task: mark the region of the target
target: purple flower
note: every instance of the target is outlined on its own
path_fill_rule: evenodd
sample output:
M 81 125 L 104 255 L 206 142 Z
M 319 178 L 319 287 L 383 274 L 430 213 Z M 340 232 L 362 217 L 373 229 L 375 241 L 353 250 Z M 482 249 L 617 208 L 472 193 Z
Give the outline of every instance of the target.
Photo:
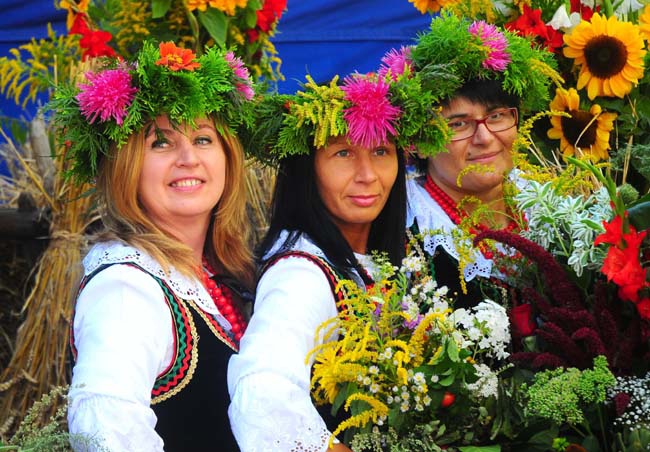
M 249 72 L 240 58 L 234 55 L 233 51 L 228 51 L 225 55 L 225 59 L 230 67 L 233 71 L 235 76 L 238 80 L 235 82 L 235 86 L 238 92 L 242 94 L 246 100 L 251 100 L 254 96 L 254 89 L 253 91 Z
M 491 69 L 496 71 L 503 72 L 506 68 L 511 59 L 507 51 L 508 42 L 504 34 L 500 32 L 496 26 L 489 24 L 484 21 L 475 21 L 470 25 L 468 30 L 472 35 L 477 36 L 487 51 L 487 56 L 482 63 L 483 67 L 487 69 Z
M 106 122 L 112 117 L 120 126 L 128 113 L 127 109 L 131 104 L 137 91 L 136 87 L 131 86 L 131 76 L 125 68 L 115 68 L 96 73 L 89 72 L 85 75 L 88 83 L 79 85 L 80 91 L 76 97 L 82 114 L 92 125 L 98 118 L 102 122 Z
M 405 72 L 407 68 L 411 69 L 411 54 L 412 46 L 407 47 L 403 46 L 399 49 L 401 50 L 392 49 L 383 56 L 381 60 L 383 64 L 378 71 L 378 75 L 382 78 L 385 78 L 386 74 L 390 74 L 392 80 L 395 80 Z
M 348 133 L 353 143 L 368 148 L 386 143 L 388 139 L 388 134 L 395 136 L 395 129 L 393 124 L 400 116 L 401 110 L 391 104 L 388 98 L 389 84 L 382 79 L 375 80 L 356 74 L 354 76 L 346 77 L 341 88 L 345 93 L 345 99 L 353 104 L 344 111 L 344 118 L 348 125 Z

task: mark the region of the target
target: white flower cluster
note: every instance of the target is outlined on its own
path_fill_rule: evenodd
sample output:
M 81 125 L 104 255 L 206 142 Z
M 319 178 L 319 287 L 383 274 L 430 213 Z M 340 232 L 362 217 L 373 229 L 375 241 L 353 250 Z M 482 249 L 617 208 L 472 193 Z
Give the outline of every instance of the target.
M 408 371 L 408 385 L 396 386 L 392 387 L 392 394 L 389 394 L 386 398 L 387 405 L 399 406 L 401 412 L 406 412 L 412 409 L 421 412 L 431 404 L 432 400 L 428 393 L 428 389 L 424 373 L 420 372 L 414 372 L 412 369 Z
M 575 197 L 558 194 L 553 188 L 551 182 L 541 184 L 532 180 L 514 197 L 519 209 L 525 212 L 529 227 L 521 235 L 538 244 L 556 256 L 566 257 L 567 263 L 577 275 L 581 276 L 584 268 L 601 268 L 606 251 L 593 245 L 595 237 L 605 231 L 601 222 L 610 220 L 613 214 L 608 193 L 603 186 L 587 197 Z
M 630 397 L 630 401 L 624 413 L 614 420 L 614 425 L 629 428 L 639 427 L 650 428 L 650 372 L 643 377 L 617 377 L 617 385 L 607 391 L 610 399 L 619 393 L 627 393 Z
M 462 308 L 455 310 L 452 315 L 454 321 L 458 326 L 462 326 L 465 331 L 466 340 L 458 345 L 461 347 L 466 347 L 472 344 L 476 344 L 489 357 L 500 359 L 506 359 L 509 355 L 507 348 L 511 339 L 509 328 L 509 320 L 506 311 L 503 307 L 491 300 L 486 299 L 474 307 L 468 310 Z
M 478 379 L 475 383 L 467 384 L 467 389 L 473 393 L 476 398 L 487 398 L 492 396 L 496 398 L 498 397 L 498 375 L 486 365 L 481 363 L 482 364 L 475 364 L 476 374 Z

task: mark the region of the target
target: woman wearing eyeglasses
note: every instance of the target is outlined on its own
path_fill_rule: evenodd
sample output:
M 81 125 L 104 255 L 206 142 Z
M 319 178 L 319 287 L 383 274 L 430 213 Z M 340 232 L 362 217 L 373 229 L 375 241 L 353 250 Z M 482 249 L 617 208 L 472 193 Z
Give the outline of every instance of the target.
M 529 41 L 481 21 L 472 22 L 450 15 L 443 15 L 433 19 L 430 31 L 422 36 L 411 52 L 411 66 L 425 81 L 436 65 L 448 63 L 459 82 L 440 98 L 439 106 L 452 134 L 450 140 L 442 151 L 416 160 L 416 171 L 411 172 L 408 179 L 408 225 L 412 233 L 420 234 L 421 246 L 429 256 L 439 285 L 446 285 L 455 296 L 455 307 L 469 307 L 492 295 L 490 291 L 501 290 L 492 277 L 502 276 L 493 264 L 494 250 L 474 248 L 471 243 L 472 236 L 483 229 L 515 229 L 522 224 L 521 214 L 513 211 L 504 198 L 504 189 L 507 183 L 520 183 L 513 168 L 513 144 L 517 138 L 520 106 L 528 111 L 543 107 L 548 97 L 549 74 L 553 73 L 551 55 L 531 47 Z M 431 90 L 440 91 L 440 81 L 431 76 L 430 82 Z

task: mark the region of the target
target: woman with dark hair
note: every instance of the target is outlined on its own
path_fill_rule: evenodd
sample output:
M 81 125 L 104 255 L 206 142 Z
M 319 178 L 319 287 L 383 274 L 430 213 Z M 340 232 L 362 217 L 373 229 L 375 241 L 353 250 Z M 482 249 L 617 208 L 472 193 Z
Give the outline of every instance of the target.
M 410 62 L 413 71 L 422 77 L 427 88 L 437 93 L 442 114 L 452 134 L 445 148 L 434 153 L 421 153 L 416 165 L 418 170 L 407 175 L 408 201 L 407 225 L 411 231 L 420 234 L 424 251 L 430 256 L 438 284 L 447 286 L 455 296 L 455 307 L 471 307 L 485 298 L 496 296 L 495 289 L 501 292 L 497 277 L 503 277 L 493 266 L 493 257 L 496 250 L 474 248 L 471 242 L 473 234 L 484 229 L 514 229 L 521 224 L 520 213 L 512 210 L 504 197 L 505 185 L 524 183 L 513 169 L 513 145 L 517 137 L 521 109 L 528 111 L 544 107 L 549 95 L 550 76 L 554 73 L 552 55 L 544 50 L 533 48 L 528 40 L 481 21 L 472 22 L 447 14 L 433 19 L 430 30 L 421 36 L 417 45 L 410 50 Z M 445 63 L 455 76 L 456 83 L 450 84 L 445 91 L 436 79 L 427 75 L 432 69 Z
M 255 131 L 262 130 L 270 137 L 263 140 L 263 147 L 280 160 L 269 230 L 259 249 L 261 268 L 252 320 L 242 340 L 240 354 L 230 360 L 228 378 L 232 401 L 229 411 L 233 431 L 242 450 L 287 451 L 327 451 L 331 432 L 336 426 L 327 414 L 321 415 L 310 399 L 310 377 L 314 357 L 306 358 L 320 343 L 337 339 L 317 332 L 319 326 L 337 316 L 337 302 L 346 296 L 338 281 L 352 280 L 362 287 L 372 283 L 373 264 L 370 255 L 371 251 L 386 253 L 393 265 L 400 265 L 404 251 L 405 197 L 404 158 L 400 150 L 399 131 L 408 124 L 401 122 L 400 98 L 392 94 L 390 82 L 381 77 L 356 75 L 346 79 L 343 85 L 318 86 L 311 80 L 296 96 L 273 96 L 257 109 L 261 116 Z M 338 442 L 332 450 L 350 450 Z

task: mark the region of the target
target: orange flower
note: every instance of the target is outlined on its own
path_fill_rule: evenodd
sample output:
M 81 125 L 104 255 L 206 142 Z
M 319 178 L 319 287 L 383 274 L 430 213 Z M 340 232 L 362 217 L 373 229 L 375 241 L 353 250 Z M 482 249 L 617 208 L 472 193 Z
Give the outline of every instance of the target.
M 164 42 L 159 45 L 161 58 L 155 63 L 158 65 L 167 66 L 170 70 L 175 71 L 185 70 L 192 71 L 200 67 L 200 63 L 193 61 L 195 57 L 194 53 L 190 50 L 177 47 L 173 42 Z

